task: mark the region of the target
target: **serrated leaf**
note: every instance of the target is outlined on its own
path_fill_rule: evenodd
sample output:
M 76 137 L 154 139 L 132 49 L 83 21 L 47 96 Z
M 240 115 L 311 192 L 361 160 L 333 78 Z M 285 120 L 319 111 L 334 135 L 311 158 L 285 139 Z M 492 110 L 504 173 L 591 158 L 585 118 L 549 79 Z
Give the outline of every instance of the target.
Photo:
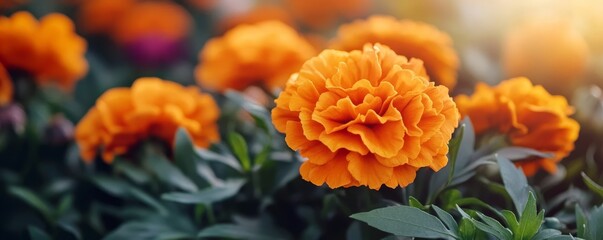
M 210 187 L 194 193 L 184 193 L 178 192 L 166 193 L 161 196 L 162 199 L 175 202 L 187 204 L 209 204 L 223 200 L 231 197 L 237 194 L 240 188 L 244 185 L 245 181 L 242 180 L 226 181 L 224 186 L 216 187 Z
M 602 186 L 598 184 L 590 178 L 583 172 L 581 172 L 581 175 L 586 185 L 589 189 L 595 193 L 600 197 L 603 198 L 603 186 Z
M 52 239 L 47 233 L 40 229 L 34 226 L 29 226 L 28 229 L 29 238 L 32 240 L 50 240 Z
M 458 236 L 453 232 L 448 230 L 440 220 L 434 216 L 427 213 L 417 208 L 401 205 L 376 209 L 368 212 L 357 213 L 350 216 L 350 217 L 364 222 L 380 230 L 396 235 L 412 237 L 431 238 L 458 239 Z
M 516 232 L 514 232 L 514 239 L 519 240 L 530 240 L 539 230 L 541 225 L 544 218 L 544 211 L 537 213 L 536 200 L 534 196 L 530 191 L 527 203 L 525 205 L 524 210 L 520 218 L 519 222 L 519 226 Z
M 22 200 L 29 205 L 38 211 L 43 216 L 48 220 L 51 220 L 52 214 L 51 206 L 36 194 L 28 189 L 20 187 L 14 186 L 9 186 L 8 189 L 8 193 Z
M 145 166 L 149 169 L 154 172 L 154 175 L 158 177 L 162 181 L 170 185 L 183 190 L 191 192 L 195 192 L 199 190 L 195 183 L 190 179 L 181 171 L 174 165 L 164 157 L 159 154 L 146 154 L 143 161 Z
M 553 229 L 542 229 L 531 239 L 534 240 L 547 240 L 555 236 L 561 235 L 561 233 L 559 230 Z
M 280 240 L 291 239 L 288 235 L 279 231 L 275 231 L 270 228 L 262 228 L 231 224 L 217 224 L 206 228 L 202 230 L 198 233 L 197 237 L 202 238 L 210 237 L 223 238 L 235 239 L 256 240 Z
M 458 229 L 459 227 L 456 221 L 453 217 L 452 215 L 435 205 L 431 205 L 431 206 L 434 210 L 440 219 L 448 228 L 450 230 L 456 233 L 458 233 Z
M 500 173 L 505 187 L 514 204 L 517 211 L 520 215 L 524 212 L 524 204 L 528 201 L 529 189 L 526 177 L 522 171 L 515 167 L 513 163 L 509 160 L 500 156 L 496 156 L 497 160 L 499 164 Z
M 228 141 L 231 148 L 236 157 L 238 158 L 244 171 L 248 172 L 251 168 L 251 162 L 249 156 L 248 147 L 246 142 L 244 138 L 239 134 L 235 132 L 230 132 L 228 135 Z

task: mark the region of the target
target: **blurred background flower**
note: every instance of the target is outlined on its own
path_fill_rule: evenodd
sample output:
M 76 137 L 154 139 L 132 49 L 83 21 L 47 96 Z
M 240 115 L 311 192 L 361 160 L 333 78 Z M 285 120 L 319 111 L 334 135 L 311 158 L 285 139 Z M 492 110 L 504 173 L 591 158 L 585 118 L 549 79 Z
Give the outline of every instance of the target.
M 208 41 L 199 55 L 200 62 L 196 70 L 196 78 L 199 84 L 207 88 L 223 92 L 228 89 L 243 90 L 250 85 L 257 85 L 271 92 L 284 86 L 286 81 L 293 72 L 297 71 L 304 62 L 315 54 L 317 50 L 292 28 L 279 21 L 267 21 L 249 25 L 241 25 L 227 32 L 221 37 L 217 37 Z
M 12 81 L 5 68 L 0 63 L 0 107 L 5 105 L 11 102 L 13 94 L 13 86 Z
M 506 142 L 501 145 L 519 146 L 531 148 L 540 151 L 554 154 L 553 158 L 535 158 L 514 162 L 521 167 L 526 175 L 532 176 L 541 168 L 554 175 L 557 169 L 557 163 L 569 154 L 574 148 L 574 143 L 578 136 L 580 126 L 576 121 L 569 117 L 574 111 L 563 96 L 549 94 L 545 88 L 539 85 L 533 85 L 528 78 L 513 78 L 502 82 L 494 88 L 480 82 L 476 87 L 476 91 L 471 96 L 461 95 L 457 96 L 455 100 L 462 115 L 470 117 L 477 135 L 483 137 L 493 137 L 492 135 L 501 134 Z
M 197 87 L 183 87 L 176 83 L 156 78 L 141 78 L 136 80 L 131 88 L 115 88 L 108 91 L 99 98 L 96 104 L 77 125 L 75 132 L 75 137 L 80 149 L 82 158 L 88 162 L 92 162 L 98 149 L 102 147 L 102 157 L 104 161 L 110 163 L 114 157 L 125 153 L 138 143 L 150 137 L 156 137 L 164 141 L 167 145 L 171 146 L 177 129 L 182 126 L 189 132 L 195 144 L 200 147 L 205 147 L 219 139 L 216 122 L 219 116 L 219 110 L 211 95 L 200 93 Z
M 83 77 L 88 70 L 88 64 L 84 56 L 87 46 L 86 40 L 76 34 L 73 22 L 65 15 L 56 13 L 44 16 L 39 22 L 29 12 L 18 12 L 9 17 L 0 16 L 0 62 L 10 71 L 22 71 L 34 77 L 35 81 L 39 84 L 55 83 L 64 89 L 71 90 L 77 80 Z

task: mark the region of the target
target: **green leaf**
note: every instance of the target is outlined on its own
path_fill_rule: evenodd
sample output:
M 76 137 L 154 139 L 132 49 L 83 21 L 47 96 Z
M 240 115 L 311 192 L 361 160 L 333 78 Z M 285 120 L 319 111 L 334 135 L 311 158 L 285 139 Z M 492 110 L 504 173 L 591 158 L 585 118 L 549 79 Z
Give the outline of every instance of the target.
M 457 157 L 458 157 L 462 139 L 463 139 L 464 131 L 466 125 L 462 124 L 460 128 L 458 129 L 459 133 L 450 141 L 449 146 L 450 146 L 449 155 L 451 167 L 448 176 L 446 185 L 450 184 L 454 175 L 456 165 Z
M 73 203 L 73 195 L 69 194 L 64 196 L 63 196 L 60 201 L 57 208 L 57 215 L 59 215 L 59 216 L 65 213 L 72 207 Z
M 551 158 L 555 155 L 552 153 L 548 153 L 539 151 L 529 148 L 513 146 L 509 147 L 506 147 L 499 150 L 495 153 L 501 157 L 508 159 L 512 161 L 517 160 L 522 160 L 531 157 L 547 158 Z
M 410 196 L 408 200 L 409 200 L 409 206 L 417 208 L 422 210 L 426 210 L 427 208 L 418 200 L 412 196 Z
M 167 214 L 167 209 L 160 203 L 152 197 L 143 191 L 135 187 L 124 181 L 114 178 L 103 176 L 98 175 L 90 178 L 91 181 L 97 186 L 106 192 L 114 196 L 120 197 L 131 198 L 136 199 L 152 207 L 159 213 L 163 215 Z
M 603 227 L 603 205 L 599 207 L 594 207 L 590 214 L 590 218 L 589 216 L 588 221 L 586 224 L 585 233 L 585 239 L 603 239 Z
M 555 236 L 561 235 L 561 233 L 559 230 L 553 229 L 543 229 L 537 233 L 532 239 L 533 240 L 547 240 Z
M 208 150 L 206 149 L 196 149 L 197 154 L 205 161 L 212 161 L 218 163 L 223 164 L 239 172 L 243 172 L 242 168 L 239 162 L 239 161 L 230 155 L 225 155 L 227 154 L 222 155 Z
M 212 237 L 221 238 L 238 239 L 253 240 L 273 240 L 290 239 L 291 237 L 284 233 L 277 231 L 273 231 L 269 228 L 265 228 L 245 226 L 241 225 L 229 224 L 217 224 L 206 228 L 202 230 L 198 233 L 197 237 L 202 238 Z
M 32 240 L 50 240 L 52 239 L 47 233 L 40 229 L 34 226 L 29 226 L 28 229 L 29 238 Z
M 503 226 L 500 222 L 479 212 L 475 212 L 487 225 L 491 227 L 491 229 L 497 234 L 492 234 L 502 240 L 509 240 L 513 238 L 511 230 L 508 229 Z M 480 228 L 480 229 L 485 231 L 485 230 Z
M 498 156 L 496 156 L 500 169 L 500 173 L 505 187 L 514 204 L 517 211 L 520 215 L 524 212 L 524 204 L 528 201 L 529 189 L 530 189 L 528 185 L 527 180 L 523 172 L 519 169 L 515 167 L 511 161 L 505 158 Z
M 225 92 L 225 96 L 237 103 L 246 111 L 253 116 L 254 120 L 256 121 L 256 125 L 262 129 L 270 136 L 273 136 L 277 133 L 272 123 L 272 119 L 270 113 L 266 108 L 246 99 L 239 93 L 235 91 L 229 90 Z
M 146 154 L 143 161 L 144 165 L 149 169 L 153 171 L 158 178 L 162 181 L 170 185 L 189 192 L 195 192 L 199 190 L 195 183 L 187 177 L 176 167 L 169 161 L 164 157 L 159 154 L 155 153 L 156 154 Z
M 175 137 L 174 152 L 174 163 L 187 177 L 200 186 L 206 186 L 209 184 L 201 178 L 197 172 L 197 163 L 201 160 L 200 156 L 196 153 L 195 147 L 187 131 L 183 128 L 179 128 L 176 133 Z
M 137 183 L 140 184 L 146 183 L 150 181 L 150 176 L 144 171 L 140 168 L 135 166 L 129 162 L 124 160 L 120 158 L 116 158 L 112 165 L 113 165 L 114 169 L 118 170 L 120 172 L 124 173 L 128 178 Z
M 595 193 L 600 197 L 603 198 L 603 186 L 600 185 L 595 182 L 590 178 L 583 172 L 581 172 L 582 177 L 586 185 L 589 189 Z
M 466 218 L 464 218 L 460 220 L 459 231 L 460 239 L 476 239 L 477 230 L 475 226 L 471 220 Z
M 251 169 L 251 162 L 249 156 L 248 147 L 246 142 L 244 138 L 239 134 L 235 132 L 230 132 L 228 135 L 228 140 L 229 144 L 233 151 L 235 155 L 239 160 L 240 161 L 244 171 L 247 172 Z
M 511 230 L 511 231 L 515 233 L 519 227 L 519 223 L 515 215 L 512 211 L 506 210 L 502 210 L 501 212 L 507 224 Z
M 128 239 L 147 240 L 166 239 L 165 236 L 187 236 L 186 238 L 190 239 L 194 237 L 192 235 L 185 232 L 182 232 L 170 226 L 156 222 L 141 222 L 135 221 L 133 222 L 128 222 L 121 225 L 115 230 L 103 238 L 103 240 L 117 240 Z
M 583 239 L 586 235 L 586 231 L 585 231 L 587 220 L 587 219 L 581 207 L 577 204 L 575 206 L 576 218 L 577 232 L 577 236 Z
M 223 200 L 231 197 L 237 194 L 239 190 L 246 182 L 242 180 L 226 181 L 224 186 L 216 187 L 210 187 L 194 193 L 184 193 L 178 192 L 166 193 L 162 195 L 162 199 L 175 202 L 186 204 L 209 204 Z
M 523 212 L 520 218 L 519 227 L 515 233 L 514 231 L 514 240 L 530 240 L 537 233 L 541 226 L 544 218 L 544 211 L 537 212 L 536 200 L 533 194 L 530 191 L 528 199 Z
M 458 236 L 453 232 L 447 229 L 439 219 L 417 208 L 406 206 L 394 206 L 390 207 L 380 208 L 367 212 L 352 214 L 350 217 L 367 223 L 371 226 L 383 231 L 396 235 L 412 237 L 431 238 L 458 239 Z
M 512 238 L 510 231 L 502 226 L 499 222 L 480 213 L 476 211 L 476 214 L 481 218 L 486 221 L 487 225 L 474 219 L 457 205 L 456 207 L 459 212 L 463 218 L 471 222 L 474 226 L 483 231 L 493 236 L 498 239 L 504 240 L 508 240 Z
M 46 218 L 47 220 L 51 220 L 53 213 L 51 208 L 49 204 L 47 203 L 33 192 L 25 188 L 14 186 L 10 186 L 8 189 L 8 193 L 22 200 L 29 205 L 35 209 L 40 212 L 40 214 Z
M 435 205 L 431 205 L 431 206 L 434 210 L 438 216 L 448 228 L 450 230 L 456 233 L 458 233 L 458 229 L 459 227 L 456 221 L 452 216 L 452 215 Z

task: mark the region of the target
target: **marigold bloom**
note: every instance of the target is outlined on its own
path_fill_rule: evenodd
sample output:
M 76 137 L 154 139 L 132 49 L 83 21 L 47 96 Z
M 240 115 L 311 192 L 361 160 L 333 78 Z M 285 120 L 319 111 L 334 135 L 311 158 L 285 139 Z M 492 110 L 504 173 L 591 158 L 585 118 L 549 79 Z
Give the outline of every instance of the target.
M 12 100 L 13 90 L 12 80 L 11 79 L 7 72 L 2 65 L 1 63 L 0 66 L 0 107 L 1 107 L 7 104 Z
M 97 100 L 96 104 L 77 125 L 75 135 L 76 140 L 80 148 L 82 158 L 88 162 L 92 161 L 99 147 L 103 148 L 102 158 L 109 164 L 115 155 L 124 154 L 135 144 L 150 136 L 157 137 L 169 143 L 173 142 L 174 136 L 178 127 L 183 127 L 188 131 L 196 146 L 205 147 L 219 138 L 216 121 L 219 116 L 219 110 L 211 95 L 199 93 L 197 87 L 183 87 L 176 83 L 155 78 L 141 78 L 136 80 L 131 88 L 115 88 L 106 92 Z
M 87 71 L 88 65 L 84 55 L 87 45 L 86 41 L 75 33 L 73 22 L 67 17 L 61 14 L 50 14 L 42 18 L 39 22 L 28 12 L 18 12 L 9 17 L 0 16 L 0 62 L 8 69 L 16 69 L 23 70 L 34 76 L 38 83 L 42 84 L 53 81 L 66 89 L 71 89 L 76 80 L 80 79 Z
M 196 79 L 201 85 L 215 90 L 222 91 L 229 89 L 241 90 L 251 85 L 258 84 L 271 90 L 276 88 L 283 87 L 291 74 L 299 69 L 304 62 L 315 54 L 314 48 L 292 28 L 279 21 L 268 21 L 250 25 L 241 25 L 229 31 L 223 36 L 209 40 L 199 54 L 200 62 L 196 70 Z
M 540 17 L 531 19 L 509 32 L 504 42 L 502 52 L 502 63 L 507 76 L 511 77 L 524 76 L 530 78 L 534 83 L 541 84 L 552 93 L 571 95 L 571 91 L 586 70 L 589 54 L 588 45 L 582 36 L 569 22 L 557 19 L 544 18 Z
M 387 45 L 398 54 L 414 58 L 419 58 L 424 62 L 427 73 L 436 83 L 452 88 L 456 85 L 456 77 L 459 61 L 455 51 L 453 47 L 451 38 L 445 33 L 428 24 L 424 23 L 407 20 L 398 20 L 394 17 L 377 15 L 364 20 L 358 20 L 352 23 L 343 25 L 338 30 L 337 37 L 331 42 L 331 48 L 348 51 L 356 49 L 361 49 L 365 43 L 379 43 Z
M 135 5 L 136 0 L 86 0 L 81 3 L 78 14 L 78 18 L 82 27 L 86 32 L 95 34 L 106 33 L 110 33 L 120 22 L 120 18 L 125 15 L 125 13 Z
M 145 36 L 157 36 L 174 41 L 179 41 L 185 38 L 189 33 L 192 26 L 192 19 L 186 10 L 179 5 L 174 3 L 162 1 L 138 2 L 132 7 L 120 18 L 119 22 L 115 27 L 113 31 L 113 37 L 116 42 L 123 44 L 131 43 Z
M 329 27 L 336 23 L 341 18 L 353 18 L 361 16 L 367 13 L 373 5 L 372 1 L 368 0 L 285 0 L 285 6 L 298 21 L 309 27 L 316 29 L 324 29 Z
M 362 51 L 357 50 L 349 52 L 334 50 L 326 50 L 306 62 L 298 73 L 292 76 L 285 89 L 275 101 L 277 106 L 272 112 L 272 118 L 277 130 L 286 134 L 286 142 L 292 149 L 297 150 L 308 160 L 299 168 L 302 178 L 317 185 L 325 183 L 332 188 L 363 185 L 376 190 L 383 184 L 389 187 L 406 186 L 414 181 L 417 169 L 428 166 L 436 172 L 447 164 L 448 142 L 459 120 L 459 113 L 446 88 L 428 81 L 421 61 L 398 55 L 386 46 L 366 44 Z
M 556 172 L 556 163 L 571 152 L 574 147 L 574 141 L 578 138 L 579 124 L 567 116 L 574 112 L 564 97 L 549 94 L 541 85 L 534 86 L 528 78 L 514 78 L 502 82 L 494 88 L 482 83 L 478 84 L 473 96 L 460 95 L 454 99 L 462 115 L 470 117 L 477 135 L 491 131 L 498 132 L 506 136 L 511 145 L 526 147 L 541 151 L 554 153 L 554 157 L 549 159 L 534 159 L 516 162 L 516 165 L 521 166 L 526 175 L 532 176 L 541 168 L 551 173 Z
M 242 24 L 252 24 L 273 20 L 280 21 L 288 25 L 293 26 L 293 20 L 290 16 L 289 13 L 280 7 L 267 5 L 255 8 L 247 12 L 232 15 L 227 17 L 221 21 L 220 26 L 221 31 L 224 32 Z

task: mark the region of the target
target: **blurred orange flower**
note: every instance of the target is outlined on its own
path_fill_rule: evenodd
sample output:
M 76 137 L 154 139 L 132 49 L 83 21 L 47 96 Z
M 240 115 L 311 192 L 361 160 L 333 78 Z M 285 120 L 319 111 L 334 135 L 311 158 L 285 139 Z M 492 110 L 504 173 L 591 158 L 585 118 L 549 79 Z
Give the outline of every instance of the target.
M 186 129 L 197 146 L 204 147 L 219 139 L 216 121 L 219 116 L 219 110 L 211 95 L 200 93 L 197 87 L 183 87 L 176 83 L 156 78 L 141 78 L 136 80 L 131 88 L 115 88 L 106 92 L 98 99 L 96 104 L 77 125 L 75 137 L 80 149 L 82 158 L 89 163 L 93 160 L 99 147 L 103 148 L 102 158 L 110 164 L 114 156 L 126 153 L 133 145 L 150 136 L 157 137 L 169 143 L 173 142 L 174 136 L 178 126 Z
M 50 14 L 42 18 L 39 22 L 28 12 L 18 12 L 9 17 L 0 16 L 0 62 L 8 69 L 16 69 L 23 70 L 34 76 L 38 83 L 56 82 L 65 89 L 71 89 L 77 80 L 84 76 L 89 68 L 84 56 L 87 46 L 86 41 L 75 33 L 73 22 L 67 17 L 61 14 Z
M 5 68 L 0 63 L 0 107 L 5 105 L 11 101 L 12 99 L 13 92 L 13 88 L 12 81 Z
M 280 21 L 288 25 L 293 26 L 293 20 L 290 16 L 289 13 L 282 8 L 277 6 L 265 5 L 267 6 L 261 6 L 253 9 L 248 12 L 232 15 L 227 17 L 221 21 L 220 26 L 221 31 L 224 32 L 242 24 L 253 24 L 265 21 L 274 20 Z
M 189 33 L 192 27 L 192 21 L 191 17 L 185 9 L 177 4 L 171 2 L 157 1 L 152 1 L 148 2 L 141 2 L 136 4 L 121 17 L 113 32 L 114 39 L 119 43 L 125 44 L 133 42 L 145 36 L 159 36 L 170 40 L 177 41 L 185 38 Z
M 384 184 L 389 187 L 406 186 L 414 181 L 417 169 L 428 166 L 436 172 L 447 164 L 448 142 L 459 120 L 459 113 L 446 88 L 428 81 L 421 61 L 398 55 L 386 46 L 366 44 L 362 51 L 357 50 L 349 52 L 334 50 L 326 50 L 306 62 L 298 73 L 292 76 L 285 89 L 276 100 L 276 107 L 272 112 L 272 118 L 277 130 L 286 134 L 286 142 L 292 149 L 297 150 L 308 160 L 299 168 L 302 178 L 317 185 L 325 183 L 332 188 L 363 185 L 376 190 Z
M 136 0 L 86 0 L 81 3 L 78 14 L 78 18 L 81 25 L 84 30 L 89 33 L 99 34 L 102 33 L 110 33 L 116 25 L 117 26 L 120 22 L 120 18 L 125 15 L 126 12 L 136 4 Z
M 200 62 L 196 69 L 196 80 L 205 87 L 220 91 L 224 91 L 228 89 L 242 90 L 251 85 L 258 84 L 271 90 L 282 87 L 293 72 L 297 71 L 304 61 L 315 55 L 315 49 L 292 28 L 279 21 L 267 21 L 251 25 L 241 25 L 229 31 L 223 36 L 209 40 L 199 54 Z
M 364 20 L 358 20 L 352 23 L 343 25 L 339 28 L 336 39 L 332 39 L 331 48 L 348 51 L 356 49 L 361 49 L 365 43 L 381 43 L 389 46 L 398 54 L 423 60 L 428 74 L 432 80 L 449 88 L 453 88 L 456 84 L 456 80 L 457 70 L 459 66 L 459 60 L 453 47 L 451 38 L 445 33 L 440 31 L 434 27 L 425 23 L 415 22 L 408 20 L 398 20 L 394 17 L 377 15 Z
M 574 142 L 578 136 L 580 125 L 575 121 L 567 116 L 574 112 L 564 97 L 549 94 L 541 85 L 534 86 L 528 78 L 514 78 L 502 82 L 494 88 L 482 83 L 478 84 L 473 96 L 460 95 L 454 99 L 462 115 L 470 117 L 477 134 L 483 134 L 492 131 L 505 135 L 511 145 L 530 148 L 544 152 L 550 152 L 556 154 L 550 159 L 533 159 L 516 162 L 516 165 L 521 166 L 526 175 L 532 176 L 541 168 L 552 174 L 556 171 L 556 163 L 569 154 L 574 149 Z
M 285 0 L 285 6 L 298 21 L 311 28 L 318 29 L 324 29 L 330 27 L 342 18 L 348 18 L 349 19 L 362 16 L 369 12 L 373 4 L 371 0 Z
M 569 96 L 586 70 L 589 54 L 588 46 L 585 40 L 578 30 L 572 26 L 570 22 L 562 20 L 543 17 L 535 17 L 518 26 L 508 33 L 502 47 L 502 63 L 507 76 L 512 77 L 524 76 L 530 78 L 534 83 L 541 84 L 548 90 L 554 93 Z

